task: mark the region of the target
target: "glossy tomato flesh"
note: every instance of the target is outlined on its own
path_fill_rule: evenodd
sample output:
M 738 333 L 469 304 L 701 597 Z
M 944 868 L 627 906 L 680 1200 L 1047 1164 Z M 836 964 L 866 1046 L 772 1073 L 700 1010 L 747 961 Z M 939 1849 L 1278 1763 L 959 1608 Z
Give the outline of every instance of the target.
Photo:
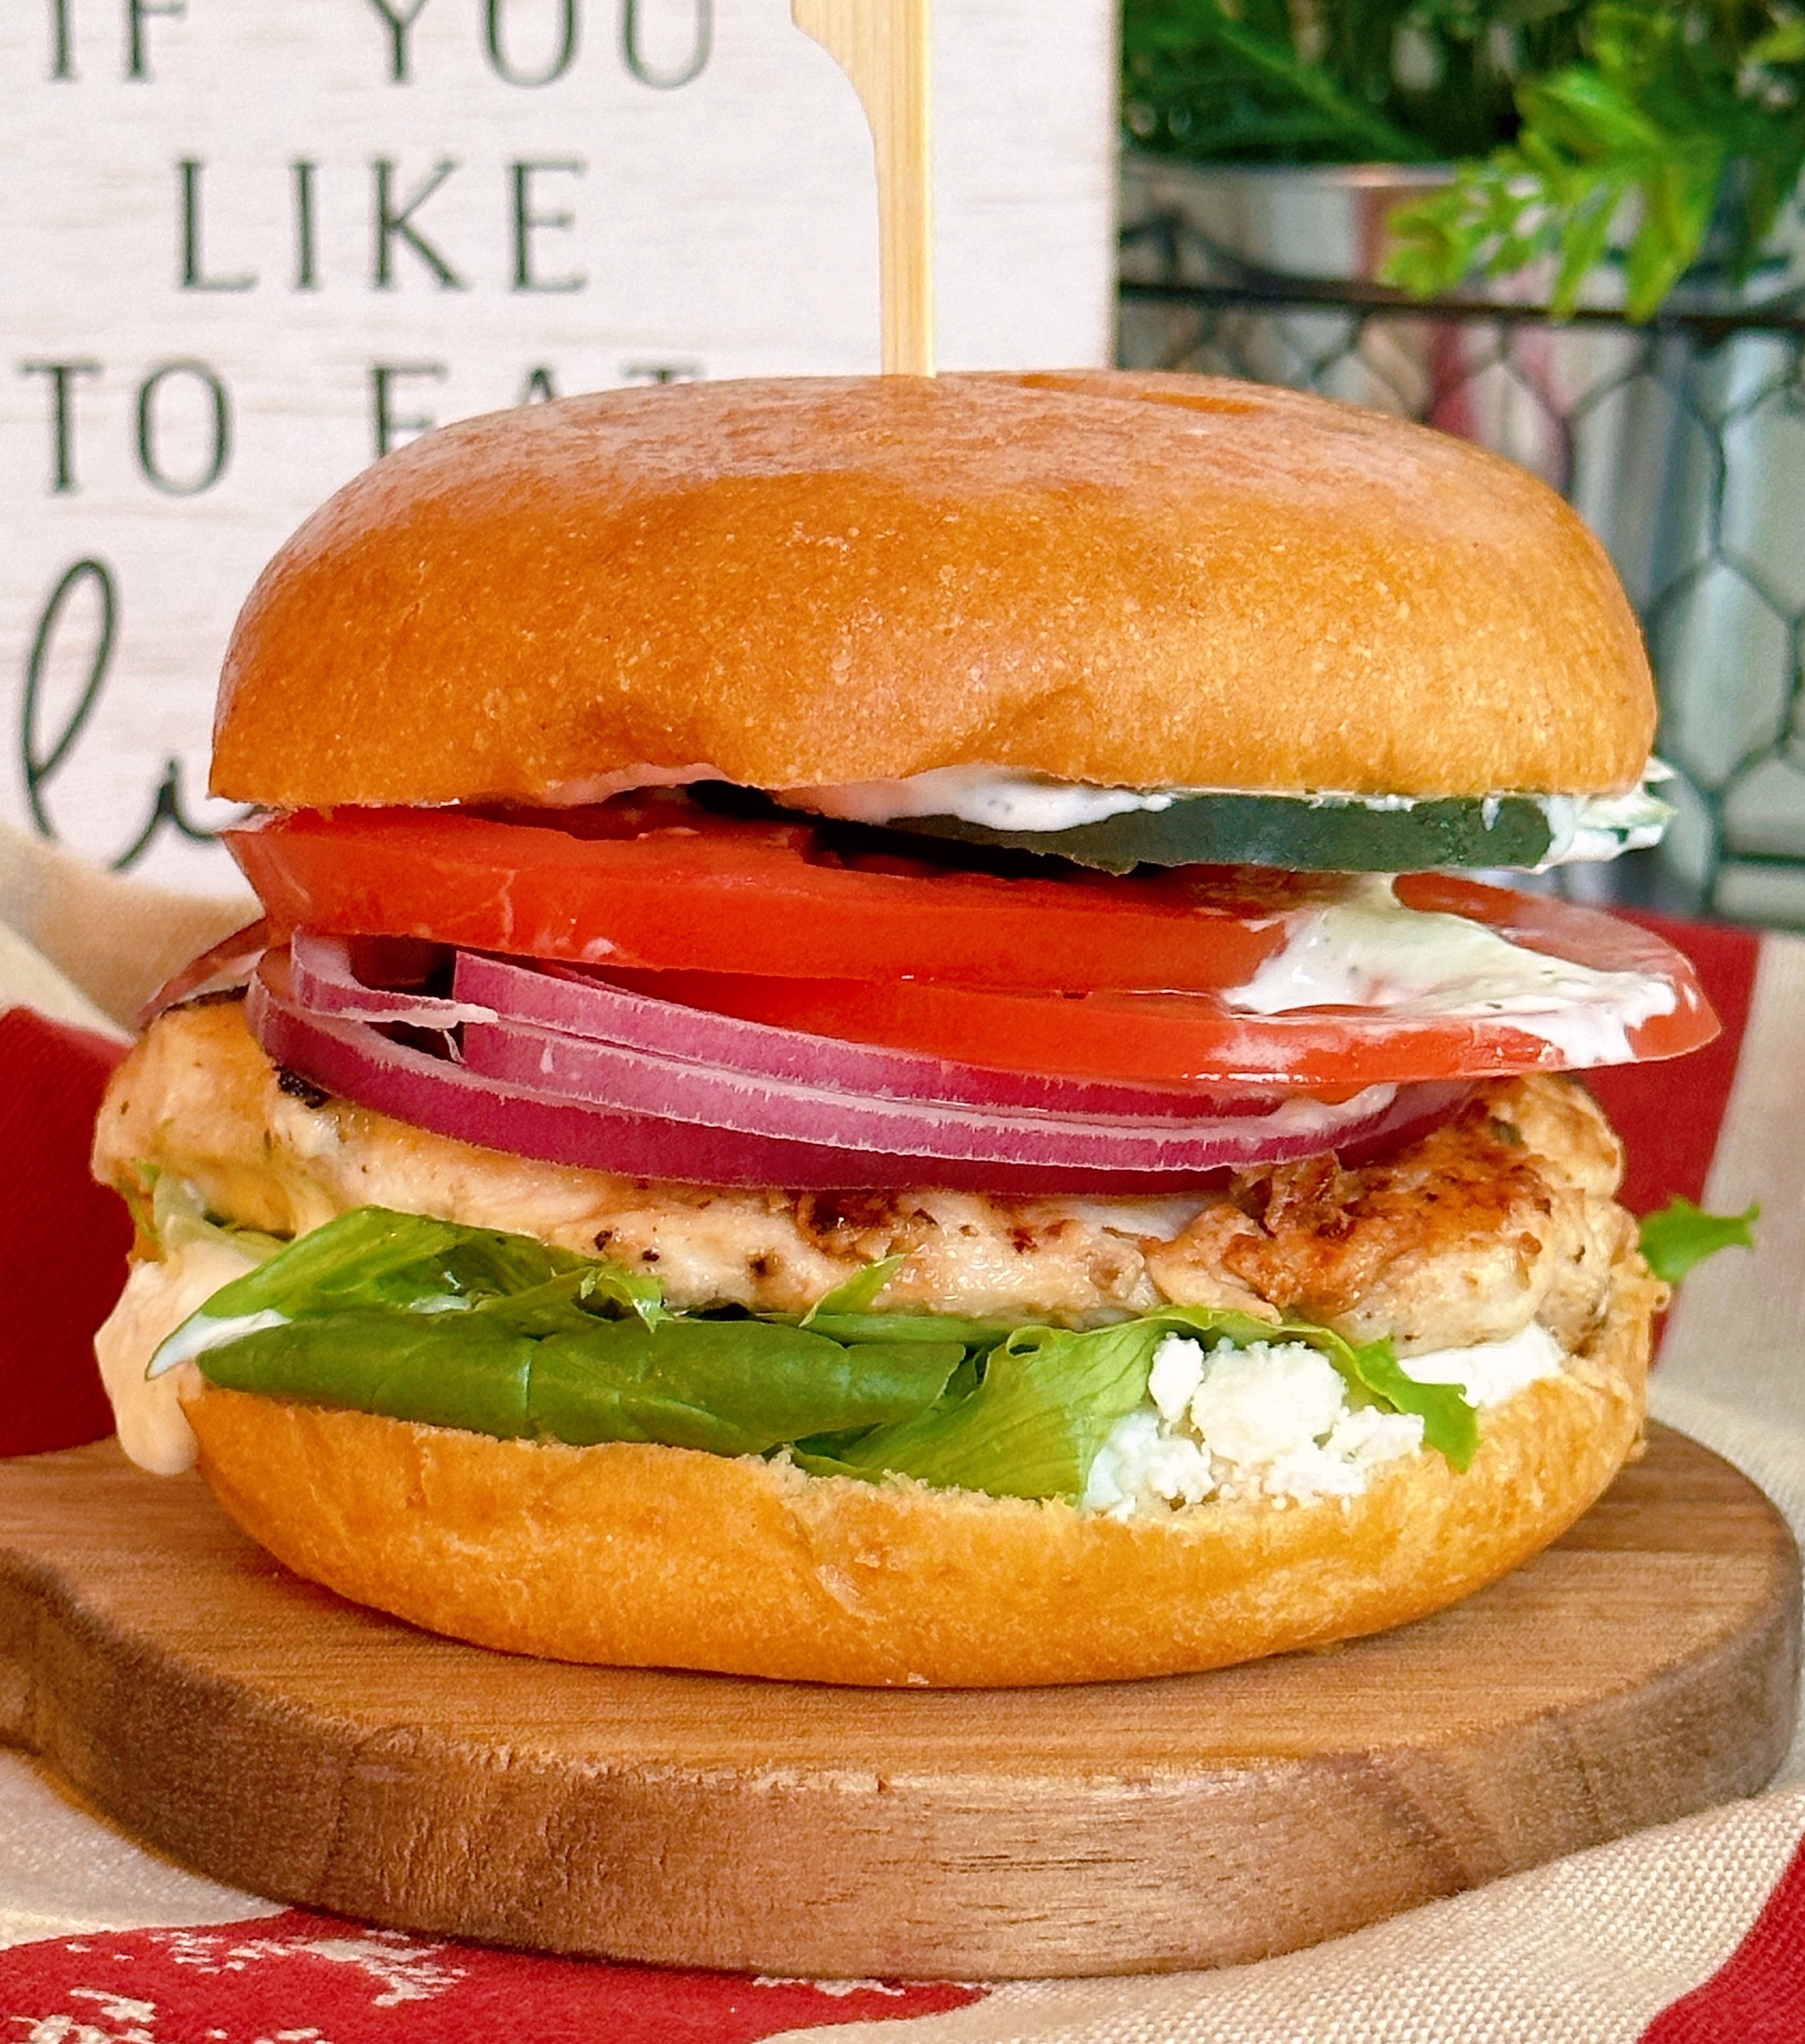
M 1284 942 L 1283 912 L 1319 883 L 1218 869 L 1185 869 L 1146 881 L 1087 874 L 1056 878 L 1002 878 L 882 855 L 850 859 L 827 849 L 809 825 L 753 822 L 713 815 L 690 802 L 640 797 L 573 813 L 542 812 L 500 818 L 447 810 L 375 809 L 303 812 L 226 836 L 235 856 L 265 903 L 277 938 L 303 927 L 328 933 L 421 937 L 478 950 L 635 970 L 673 970 L 880 981 L 911 973 L 947 984 L 1063 992 L 1104 986 L 1208 991 L 1243 984 Z

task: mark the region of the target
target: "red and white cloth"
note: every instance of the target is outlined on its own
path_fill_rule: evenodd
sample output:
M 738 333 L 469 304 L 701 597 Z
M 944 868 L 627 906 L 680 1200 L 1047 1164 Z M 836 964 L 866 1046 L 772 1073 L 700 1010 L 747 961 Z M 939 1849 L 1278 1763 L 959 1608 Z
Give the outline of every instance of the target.
M 1805 2038 L 1805 1745 L 1798 1742 L 1778 1781 L 1761 1796 L 1583 1854 L 1295 1955 L 1211 1974 L 958 1986 L 775 1981 L 547 1958 L 407 1935 L 290 1910 L 217 1887 L 142 1850 L 71 1801 L 23 1755 L 0 1753 L 0 2044 L 459 2044 L 517 2038 L 524 2044 L 716 2044 L 831 2031 L 836 2044 L 1793 2044 Z M 1726 1026 L 1720 1043 L 1682 1064 L 1603 1074 L 1596 1086 L 1630 1146 L 1630 1204 L 1646 1211 L 1677 1191 L 1723 1211 L 1763 1203 L 1757 1250 L 1722 1255 L 1694 1274 L 1671 1316 L 1652 1399 L 1655 1412 L 1737 1462 L 1805 1529 L 1805 939 L 1669 925 L 1696 961 Z M 154 978 L 144 902 L 13 842 L 0 842 L 0 1285 L 10 1325 L 0 1373 L 0 1454 L 33 1453 L 97 1437 L 108 1427 L 86 1343 L 117 1287 L 129 1232 L 116 1202 L 86 1182 L 86 1128 L 122 1035 L 108 1028 Z M 234 904 L 188 916 L 157 948 L 194 943 L 229 925 Z

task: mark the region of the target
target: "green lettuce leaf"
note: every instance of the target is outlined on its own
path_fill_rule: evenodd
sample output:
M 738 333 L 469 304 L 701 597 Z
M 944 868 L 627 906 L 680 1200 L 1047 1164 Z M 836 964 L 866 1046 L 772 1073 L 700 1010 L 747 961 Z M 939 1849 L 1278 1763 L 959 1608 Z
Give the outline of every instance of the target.
M 648 1441 L 730 1454 L 765 1452 L 801 1436 L 861 1432 L 906 1419 L 933 1405 L 967 1352 L 956 1338 L 888 1339 L 877 1326 L 856 1346 L 783 1322 L 670 1315 L 655 1280 L 518 1236 L 369 1207 L 343 1215 L 218 1291 L 166 1347 L 192 1348 L 194 1324 L 209 1320 L 235 1331 L 196 1354 L 208 1380 L 225 1386 L 514 1438 L 551 1438 L 581 1446 L 606 1440 Z
M 1081 1492 L 1095 1457 L 1113 1426 L 1143 1401 L 1159 1334 L 1143 1320 L 1080 1333 L 1043 1327 L 1016 1328 L 989 1351 L 981 1376 L 924 1414 L 847 1444 L 835 1459 L 840 1473 L 858 1475 L 908 1474 L 929 1484 L 1027 1498 L 1074 1497 Z
M 580 1311 L 556 1331 L 523 1331 L 515 1301 L 497 1301 L 460 1312 L 429 1315 L 392 1305 L 349 1306 L 252 1331 L 198 1358 L 208 1381 L 230 1388 L 512 1438 L 551 1439 L 580 1446 L 610 1441 L 649 1442 L 731 1454 L 767 1452 L 801 1435 L 868 1430 L 931 1407 L 964 1355 L 955 1344 L 870 1344 L 857 1350 L 799 1329 L 751 1320 L 598 1318 Z
M 1040 1327 L 1014 1329 L 988 1353 L 979 1380 L 968 1389 L 956 1382 L 931 1412 L 841 1447 L 831 1457 L 810 1454 L 807 1446 L 797 1459 L 819 1473 L 908 1474 L 927 1483 L 1031 1498 L 1079 1496 L 1096 1454 L 1114 1426 L 1145 1400 L 1155 1351 L 1168 1334 L 1199 1339 L 1207 1344 L 1300 1342 L 1318 1350 L 1343 1374 L 1355 1403 L 1379 1403 L 1424 1418 L 1426 1440 L 1460 1470 L 1468 1466 L 1478 1443 L 1475 1412 L 1454 1386 L 1418 1385 L 1399 1366 L 1388 1341 L 1357 1347 L 1330 1330 L 1301 1322 L 1272 1324 L 1234 1311 L 1171 1307 L 1115 1326 L 1078 1332 Z
M 1683 1197 L 1676 1197 L 1660 1212 L 1646 1216 L 1640 1225 L 1639 1243 L 1642 1253 L 1657 1278 L 1676 1284 L 1700 1262 L 1729 1247 L 1753 1247 L 1753 1224 L 1761 1212 L 1758 1202 L 1740 1215 L 1719 1216 L 1706 1212 Z
M 439 1318 L 397 1305 L 355 1305 L 252 1331 L 204 1352 L 196 1358 L 207 1381 L 224 1388 L 469 1430 L 504 1439 L 528 1433 L 528 1389 L 535 1341 L 509 1327 L 471 1313 L 459 1314 L 456 1339 L 447 1340 Z
M 1017 1329 L 1020 1323 L 1009 1319 L 901 1313 L 816 1313 L 800 1324 L 848 1344 L 897 1341 L 956 1341 L 973 1350 L 989 1350 Z
M 556 1336 L 540 1345 L 532 1389 L 534 1431 L 579 1446 L 598 1440 L 643 1440 L 732 1454 L 764 1453 L 804 1436 L 866 1430 L 901 1420 L 933 1405 L 964 1356 L 954 1344 L 868 1344 L 856 1351 L 808 1331 L 755 1320 L 725 1320 L 673 1319 L 650 1329 L 632 1321 L 604 1324 L 585 1335 Z
M 213 1218 L 186 1181 L 146 1161 L 137 1166 L 139 1180 L 152 1187 L 148 1227 L 167 1254 L 197 1242 L 205 1241 L 227 1246 L 255 1264 L 266 1262 L 289 1246 L 282 1238 L 254 1230 L 236 1227 Z
M 483 1230 L 375 1207 L 352 1209 L 283 1248 L 281 1254 L 214 1293 L 201 1310 L 206 1318 L 232 1320 L 271 1312 L 290 1319 L 336 1308 L 387 1306 L 417 1308 L 440 1302 L 524 1293 L 557 1278 L 595 1268 L 575 1255 L 523 1235 Z
M 901 1258 L 875 1262 L 804 1315 L 672 1314 L 655 1278 L 512 1235 L 368 1207 L 351 1212 L 290 1245 L 267 1244 L 264 1262 L 221 1289 L 164 1344 L 152 1368 L 190 1355 L 217 1385 L 513 1438 L 655 1443 L 734 1454 L 792 1448 L 804 1469 L 873 1478 L 889 1472 L 1006 1496 L 1076 1498 L 1110 1430 L 1143 1401 L 1158 1343 L 1173 1333 L 1216 1345 L 1302 1341 L 1326 1355 L 1346 1379 L 1352 1400 L 1421 1414 L 1427 1443 L 1464 1469 L 1477 1441 L 1473 1413 L 1454 1387 L 1416 1385 L 1384 1342 L 1358 1347 L 1306 1322 L 1272 1324 L 1235 1312 L 1174 1307 L 1104 1327 L 1074 1331 L 989 1318 L 869 1312 Z
M 812 1325 L 822 1316 L 857 1315 L 865 1312 L 907 1259 L 906 1254 L 900 1253 L 866 1266 L 843 1284 L 822 1297 L 802 1318 L 803 1325 Z
M 1351 1367 L 1354 1381 L 1380 1403 L 1423 1419 L 1425 1445 L 1441 1453 L 1455 1470 L 1465 1473 L 1478 1447 L 1479 1435 L 1476 1411 L 1455 1385 L 1418 1383 L 1397 1361 L 1389 1338 L 1358 1347 L 1348 1347 L 1349 1363 L 1337 1363 L 1346 1375 Z

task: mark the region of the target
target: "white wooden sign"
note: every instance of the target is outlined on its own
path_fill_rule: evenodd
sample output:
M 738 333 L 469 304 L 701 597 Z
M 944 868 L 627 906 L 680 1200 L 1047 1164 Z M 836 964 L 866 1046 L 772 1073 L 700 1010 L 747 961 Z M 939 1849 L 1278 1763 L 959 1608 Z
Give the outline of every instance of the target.
M 0 815 L 174 885 L 220 887 L 230 874 L 205 833 L 225 812 L 203 795 L 213 692 L 230 622 L 261 563 L 313 505 L 374 456 L 435 423 L 544 397 L 650 378 L 871 371 L 878 363 L 877 243 L 870 140 L 855 95 L 830 58 L 791 25 L 788 0 L 0 0 L 0 665 L 8 718 Z M 944 367 L 1085 363 L 1107 360 L 1113 307 L 1114 56 L 1111 0 L 937 0 L 935 63 L 939 338 Z

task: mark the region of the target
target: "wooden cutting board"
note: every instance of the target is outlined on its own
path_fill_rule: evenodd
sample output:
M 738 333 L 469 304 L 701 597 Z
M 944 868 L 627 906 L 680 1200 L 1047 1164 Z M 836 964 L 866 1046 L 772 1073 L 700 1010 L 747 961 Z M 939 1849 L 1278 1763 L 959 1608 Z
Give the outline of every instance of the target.
M 1790 1732 L 1799 1655 L 1799 1559 L 1784 1522 L 1757 1489 L 1696 1443 L 1657 1428 L 1649 1452 L 1561 1543 L 1512 1577 L 1450 1611 L 1374 1640 L 1200 1677 L 1071 1689 L 989 1692 L 870 1692 L 534 1662 L 446 1642 L 349 1605 L 289 1574 L 235 1531 L 195 1478 L 154 1480 L 129 1466 L 110 1443 L 0 1466 L 0 1737 L 40 1753 L 78 1793 L 144 1838 L 221 1881 L 375 1922 L 567 1952 L 785 1974 L 972 1977 L 1179 1969 L 1240 1961 L 1292 1949 L 1565 1853 L 1757 1789 L 1779 1765 Z

